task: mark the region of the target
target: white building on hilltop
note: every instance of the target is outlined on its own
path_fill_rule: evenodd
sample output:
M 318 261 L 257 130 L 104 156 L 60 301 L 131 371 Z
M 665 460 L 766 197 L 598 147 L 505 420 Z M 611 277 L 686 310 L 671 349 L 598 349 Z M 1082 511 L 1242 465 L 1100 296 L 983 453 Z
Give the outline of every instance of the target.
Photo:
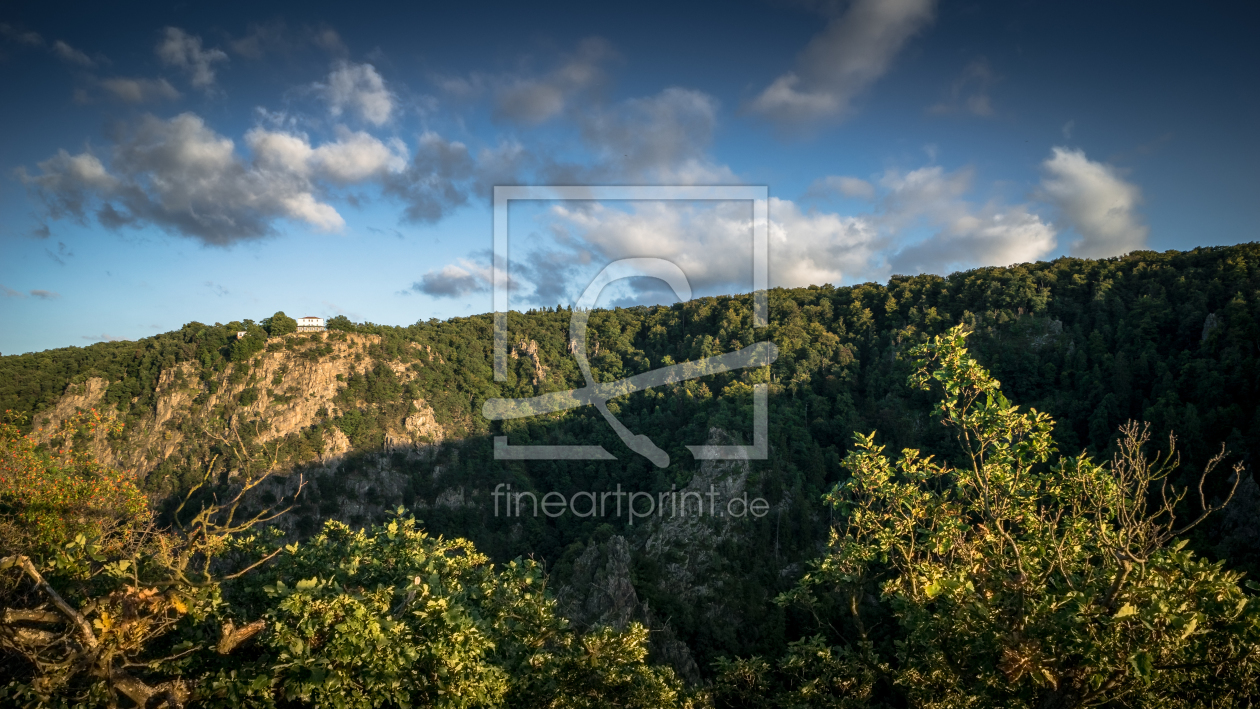
M 325 322 L 323 318 L 311 316 L 297 318 L 297 332 L 321 332 L 325 330 Z

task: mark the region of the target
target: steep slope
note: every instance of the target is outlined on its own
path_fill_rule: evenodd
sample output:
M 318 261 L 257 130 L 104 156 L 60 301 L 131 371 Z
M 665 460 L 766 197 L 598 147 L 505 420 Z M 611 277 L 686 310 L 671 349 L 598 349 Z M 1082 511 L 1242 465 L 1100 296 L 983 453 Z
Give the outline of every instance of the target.
M 381 341 L 379 336 L 334 332 L 290 335 L 273 339 L 266 351 L 201 379 L 192 363 L 184 361 L 162 371 L 152 393 L 155 405 L 130 423 L 124 436 L 97 435 L 90 445 L 97 457 L 112 466 L 129 470 L 146 479 L 162 464 L 174 460 L 190 461 L 209 444 L 225 445 L 236 467 L 265 460 L 268 468 L 287 468 L 316 460 L 327 462 L 351 450 L 349 440 L 339 428 L 327 424 L 345 413 L 344 383 L 362 371 L 384 366 L 404 386 L 434 357 L 413 343 L 416 356 L 410 363 L 399 359 L 378 359 L 366 353 Z M 77 411 L 102 407 L 110 383 L 93 376 L 82 383 L 70 385 L 56 405 L 34 416 L 37 439 L 50 442 L 60 429 L 61 422 Z M 423 399 L 413 399 L 401 420 L 391 421 L 385 437 L 390 448 L 414 447 L 441 441 L 446 434 Z

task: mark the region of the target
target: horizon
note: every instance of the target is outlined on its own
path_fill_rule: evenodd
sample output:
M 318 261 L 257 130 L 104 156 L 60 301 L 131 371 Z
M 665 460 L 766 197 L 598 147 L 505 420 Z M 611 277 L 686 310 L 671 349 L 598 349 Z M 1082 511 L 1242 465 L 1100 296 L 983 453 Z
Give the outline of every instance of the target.
M 893 274 L 883 281 L 870 281 L 841 285 L 826 283 L 787 287 L 773 287 L 768 290 L 789 290 L 823 288 L 841 289 L 872 285 L 879 287 L 888 287 L 894 279 L 924 276 L 937 276 L 946 280 L 958 275 L 985 270 L 1011 268 L 1026 265 L 1051 264 L 1066 260 L 1090 260 L 1094 261 L 1123 260 L 1142 253 L 1164 254 L 1171 253 L 1188 253 L 1199 250 L 1212 250 L 1240 246 L 1260 244 L 1260 240 L 1221 246 L 1201 246 L 1186 250 L 1170 249 L 1159 251 L 1144 249 L 1109 257 L 1090 259 L 1065 255 L 1050 259 L 999 266 L 983 266 L 941 274 L 924 273 L 920 274 Z M 110 342 L 135 342 L 177 332 L 194 323 L 212 327 L 223 327 L 235 322 L 259 324 L 266 318 L 281 313 L 295 319 L 310 317 L 323 318 L 326 322 L 337 315 L 295 316 L 282 309 L 271 313 L 247 318 L 236 318 L 225 321 L 204 322 L 195 317 L 172 329 L 133 339 L 118 338 L 84 345 L 73 344 L 19 353 L 0 353 L 0 357 L 19 356 L 62 349 L 84 348 Z M 375 322 L 370 319 L 351 321 L 355 325 L 404 328 L 429 323 L 435 320 L 441 323 L 470 318 L 490 316 L 496 311 L 488 310 L 481 312 L 453 315 L 443 318 L 419 319 L 410 323 L 395 324 Z M 679 301 L 672 303 L 636 303 L 625 305 L 609 304 L 591 309 L 593 311 L 611 311 L 619 309 L 670 307 Z M 559 312 L 556 308 L 565 304 L 551 305 L 540 305 L 524 309 L 510 308 L 508 312 L 527 314 L 534 312 Z M 752 296 L 755 291 L 749 291 L 709 294 L 698 297 L 719 299 Z M 298 336 L 304 333 L 290 333 Z M 567 304 L 571 309 L 574 304 Z

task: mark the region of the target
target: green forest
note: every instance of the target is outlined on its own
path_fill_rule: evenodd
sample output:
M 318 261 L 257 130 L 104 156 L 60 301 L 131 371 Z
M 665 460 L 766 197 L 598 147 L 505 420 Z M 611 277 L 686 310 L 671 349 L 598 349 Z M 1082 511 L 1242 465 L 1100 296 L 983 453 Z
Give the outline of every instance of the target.
M 493 313 L 396 327 L 331 318 L 326 333 L 303 334 L 286 314 L 214 325 L 194 323 L 152 338 L 0 357 L 0 410 L 5 411 L 0 491 L 1 702 L 25 706 L 1064 707 L 1249 706 L 1260 697 L 1260 490 L 1252 476 L 1260 444 L 1260 244 L 1073 259 L 939 275 L 895 276 L 886 283 L 769 290 L 769 326 L 754 328 L 752 295 L 704 297 L 668 306 L 599 309 L 590 313 L 587 352 L 595 380 L 605 383 L 771 341 L 779 354 L 769 367 L 735 370 L 636 392 L 607 402 L 616 420 L 669 453 L 665 468 L 630 450 L 593 406 L 495 422 L 482 415 L 487 401 L 578 389 L 586 383 L 569 346 L 571 312 L 566 306 L 508 313 L 508 381 L 493 379 Z M 548 516 L 531 503 L 553 493 L 635 491 L 655 501 L 711 491 L 766 502 L 763 515 L 634 518 L 618 513 Z M 699 462 L 687 446 L 752 444 L 754 385 L 768 389 L 768 456 L 763 460 Z M 335 387 L 307 424 L 289 431 L 275 412 L 311 396 L 291 385 L 298 373 L 324 367 Z M 496 437 L 511 445 L 602 445 L 614 460 L 495 460 Z M 93 409 L 62 419 L 57 433 L 37 430 L 64 397 L 99 379 L 104 387 Z M 171 386 L 189 392 L 186 410 L 150 435 Z M 104 453 L 144 464 L 122 473 L 101 462 Z M 518 515 L 499 510 L 498 488 L 514 493 Z M 442 434 L 415 424 L 430 412 Z

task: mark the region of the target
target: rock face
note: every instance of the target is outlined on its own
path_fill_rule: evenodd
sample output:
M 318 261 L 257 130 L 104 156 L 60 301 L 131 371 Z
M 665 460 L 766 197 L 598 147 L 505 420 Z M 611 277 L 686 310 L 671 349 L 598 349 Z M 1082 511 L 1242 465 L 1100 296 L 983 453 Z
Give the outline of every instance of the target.
M 666 589 L 702 609 L 706 618 L 718 622 L 725 613 L 722 609 L 720 590 L 712 584 L 726 561 L 718 549 L 721 544 L 740 535 L 741 521 L 727 516 L 718 516 L 685 514 L 653 518 L 642 549 L 648 556 L 660 560 L 665 569 Z M 700 493 L 706 501 L 710 492 L 716 492 L 716 500 L 730 500 L 744 494 L 750 470 L 748 460 L 706 460 L 682 492 Z M 710 431 L 709 445 L 733 445 L 737 443 L 730 435 L 720 429 L 715 428 Z M 685 548 L 688 552 L 680 557 L 674 552 Z
M 413 413 L 408 414 L 403 421 L 402 432 L 391 431 L 387 433 L 385 446 L 388 451 L 403 451 L 423 456 L 430 453 L 446 439 L 446 432 L 436 419 L 433 409 L 422 399 L 417 399 L 412 402 Z
M 717 627 L 739 626 L 744 619 L 731 601 L 729 585 L 736 576 L 727 554 L 732 546 L 750 543 L 748 519 L 722 514 L 723 503 L 709 509 L 710 492 L 721 502 L 746 495 L 751 467 L 746 460 L 705 460 L 687 485 L 678 491 L 680 499 L 684 493 L 700 494 L 705 506 L 702 516 L 690 507 L 687 514 L 666 513 L 635 529 L 632 537 L 612 536 L 605 542 L 589 544 L 574 563 L 572 573 L 557 590 L 558 610 L 580 628 L 610 626 L 618 629 L 635 620 L 651 629 L 650 650 L 655 661 L 667 663 L 688 682 L 700 682 L 700 674 L 690 648 L 679 638 L 669 618 L 662 618 L 642 599 L 644 589 L 635 589 L 631 564 L 636 553 L 644 556 L 660 571 L 651 591 L 658 597 L 667 597 L 686 609 L 690 624 Z M 734 445 L 740 443 L 724 431 L 713 427 L 707 445 Z M 791 501 L 787 498 L 769 508 L 768 516 L 779 514 Z M 800 570 L 783 569 L 790 574 Z
M 1202 328 L 1201 341 L 1206 341 L 1213 330 L 1220 326 L 1220 320 L 1215 313 L 1209 313 L 1206 317 Z
M 632 621 L 640 622 L 651 630 L 649 649 L 654 661 L 670 665 L 687 682 L 694 684 L 700 682 L 700 674 L 689 647 L 676 637 L 668 622 L 658 618 L 647 604 L 640 602 L 631 578 L 631 546 L 623 536 L 612 536 L 606 543 L 589 545 L 575 563 L 572 578 L 557 592 L 557 610 L 577 628 L 583 630 L 599 627 L 611 627 L 621 632 Z
M 191 363 L 183 362 L 162 372 L 157 383 L 155 410 L 128 427 L 125 441 L 108 440 L 102 431 L 92 443 L 93 452 L 106 464 L 145 475 L 186 445 L 201 441 L 185 441 L 187 430 L 199 437 L 209 420 L 231 406 L 239 420 L 258 419 L 267 423 L 255 440 L 264 443 L 299 433 L 341 412 L 334 400 L 350 373 L 372 368 L 378 363 L 366 353 L 370 346 L 379 343 L 379 336 L 325 332 L 287 335 L 270 341 L 286 345 L 282 350 L 262 352 L 247 363 L 233 364 L 204 383 Z M 81 384 L 71 384 L 57 405 L 35 416 L 36 439 L 51 440 L 62 421 L 79 411 L 99 406 L 110 383 L 96 377 Z M 388 431 L 386 449 L 421 448 L 441 443 L 448 435 L 423 399 L 417 399 L 399 431 Z M 326 431 L 319 460 L 327 464 L 339 459 L 351 450 L 350 441 L 340 430 Z M 383 361 L 405 384 L 417 375 L 405 362 Z M 434 359 L 433 352 L 417 347 L 422 352 L 420 366 Z M 254 394 L 242 397 L 250 389 Z
M 542 363 L 537 342 L 533 340 L 527 341 L 523 340 L 511 350 L 511 357 L 514 359 L 524 356 L 532 362 L 534 369 L 532 383 L 537 385 L 546 380 L 547 369 Z

